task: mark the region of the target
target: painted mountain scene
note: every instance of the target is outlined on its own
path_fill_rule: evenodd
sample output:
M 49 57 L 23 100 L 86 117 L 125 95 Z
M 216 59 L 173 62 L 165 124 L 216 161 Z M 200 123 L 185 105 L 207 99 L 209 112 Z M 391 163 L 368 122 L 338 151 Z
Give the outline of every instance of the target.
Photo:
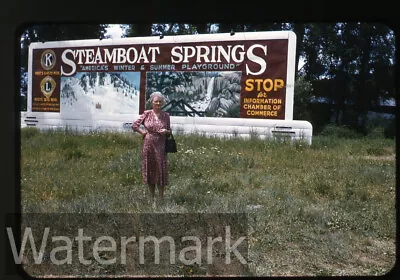
M 240 111 L 241 72 L 233 71 L 214 72 L 200 71 L 195 72 L 147 72 L 146 77 L 146 101 L 152 92 L 157 91 L 162 92 L 167 99 L 167 103 L 174 101 L 183 101 L 182 104 L 186 104 L 197 111 L 202 113 L 202 116 L 211 117 L 239 117 Z M 150 103 L 146 103 L 146 108 L 150 107 Z
M 137 114 L 139 111 L 139 96 L 140 74 L 139 72 L 81 72 L 72 77 L 61 77 L 61 90 L 60 95 L 61 99 L 60 110 L 64 113 L 73 113 L 84 112 L 94 114 L 106 114 L 110 115 L 117 114 Z

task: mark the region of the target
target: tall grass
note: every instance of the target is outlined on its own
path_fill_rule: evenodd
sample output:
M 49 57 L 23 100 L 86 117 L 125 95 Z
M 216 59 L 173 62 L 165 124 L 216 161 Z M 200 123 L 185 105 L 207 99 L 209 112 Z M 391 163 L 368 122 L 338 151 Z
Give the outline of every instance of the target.
M 251 274 L 259 276 L 298 275 L 378 275 L 388 272 L 395 263 L 395 240 L 396 230 L 395 207 L 395 140 L 378 137 L 342 137 L 328 133 L 313 137 L 313 144 L 309 146 L 301 142 L 293 143 L 282 143 L 254 138 L 248 139 L 234 138 L 228 139 L 208 138 L 197 135 L 176 135 L 178 154 L 168 154 L 170 183 L 165 192 L 165 203 L 154 210 L 147 202 L 146 186 L 142 184 L 140 159 L 142 140 L 138 134 L 96 132 L 80 134 L 69 131 L 39 131 L 33 128 L 21 129 L 21 204 L 23 213 L 226 213 L 248 213 L 249 225 L 248 233 L 250 268 Z

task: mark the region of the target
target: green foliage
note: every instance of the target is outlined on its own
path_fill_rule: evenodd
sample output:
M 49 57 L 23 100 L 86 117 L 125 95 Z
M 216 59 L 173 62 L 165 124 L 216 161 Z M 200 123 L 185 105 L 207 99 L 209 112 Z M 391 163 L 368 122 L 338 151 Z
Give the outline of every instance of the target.
M 64 140 L 61 145 L 61 150 L 62 148 L 64 158 L 67 160 L 75 159 L 79 159 L 83 157 L 85 155 L 84 154 L 79 147 L 79 142 L 78 144 L 79 139 L 69 137 L 65 139 Z
M 191 135 L 175 134 L 178 145 L 178 153 L 168 155 L 169 183 L 165 192 L 165 204 L 153 208 L 147 202 L 146 186 L 142 185 L 141 168 L 141 154 L 142 140 L 140 135 L 129 133 L 104 133 L 96 132 L 80 134 L 72 130 L 59 130 L 41 131 L 31 128 L 21 128 L 21 204 L 23 213 L 35 212 L 58 213 L 62 212 L 81 213 L 244 213 L 248 216 L 249 268 L 251 273 L 258 276 L 273 275 L 369 275 L 378 271 L 389 271 L 395 259 L 396 210 L 395 203 L 396 169 L 394 140 L 381 137 L 362 137 L 343 127 L 327 127 L 322 135 L 314 136 L 311 147 L 302 143 L 285 143 L 253 137 L 249 139 L 204 137 L 196 134 Z M 358 266 L 354 266 L 354 255 L 362 256 L 369 260 L 374 259 L 374 263 L 357 260 Z M 109 266 L 110 271 L 119 271 L 115 266 Z M 326 262 L 330 268 L 326 271 Z M 313 253 L 304 255 L 305 251 Z
M 40 130 L 38 128 L 34 127 L 27 127 L 23 129 L 21 129 L 21 141 L 27 140 L 36 136 L 40 133 Z
M 359 138 L 363 135 L 346 126 L 328 125 L 322 130 L 321 135 L 326 136 L 340 138 L 348 138 L 352 139 Z
M 332 106 L 329 104 L 324 103 L 319 103 L 315 102 L 315 103 L 309 103 L 311 122 L 313 126 L 313 134 L 315 135 L 319 135 L 326 125 L 331 123 L 332 110 Z
M 309 105 L 310 105 L 313 94 L 313 90 L 311 82 L 307 81 L 303 76 L 299 76 L 295 82 L 294 93 L 294 99 L 293 118 L 297 120 L 304 120 L 311 121 L 311 114 Z
M 371 147 L 366 149 L 368 155 L 377 156 L 384 156 L 389 154 L 390 156 L 390 152 L 384 148 L 380 147 Z
M 390 138 L 394 138 L 396 134 L 395 131 L 395 118 L 373 117 L 375 118 L 369 119 L 366 123 L 366 127 L 365 129 L 367 133 L 368 137 L 377 138 L 385 137 Z
M 389 138 L 393 138 L 392 139 L 396 137 L 396 122 L 395 118 L 393 118 L 387 121 L 387 125 L 385 126 L 384 133 L 385 137 Z

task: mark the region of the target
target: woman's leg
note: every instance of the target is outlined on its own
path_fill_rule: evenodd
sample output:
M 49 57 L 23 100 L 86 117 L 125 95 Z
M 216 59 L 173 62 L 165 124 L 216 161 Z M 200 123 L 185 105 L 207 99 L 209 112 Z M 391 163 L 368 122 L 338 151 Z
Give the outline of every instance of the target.
M 158 191 L 158 198 L 159 202 L 163 202 L 164 196 L 164 186 L 157 185 Z
M 155 186 L 154 184 L 150 184 L 148 185 L 149 189 L 150 202 L 152 203 L 154 201 L 155 193 Z

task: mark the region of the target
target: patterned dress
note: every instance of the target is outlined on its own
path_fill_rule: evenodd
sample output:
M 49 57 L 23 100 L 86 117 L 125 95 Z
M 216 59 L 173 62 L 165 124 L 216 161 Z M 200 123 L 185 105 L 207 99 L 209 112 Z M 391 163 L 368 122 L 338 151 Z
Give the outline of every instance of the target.
M 168 185 L 167 155 L 165 152 L 165 135 L 158 132 L 162 129 L 166 129 L 170 130 L 170 117 L 167 112 L 161 111 L 158 118 L 155 115 L 152 110 L 147 110 L 135 121 L 134 121 L 131 127 L 134 131 L 138 131 L 140 125 L 143 125 L 147 131 L 142 148 L 142 169 L 143 183 L 153 185 L 164 186 Z

